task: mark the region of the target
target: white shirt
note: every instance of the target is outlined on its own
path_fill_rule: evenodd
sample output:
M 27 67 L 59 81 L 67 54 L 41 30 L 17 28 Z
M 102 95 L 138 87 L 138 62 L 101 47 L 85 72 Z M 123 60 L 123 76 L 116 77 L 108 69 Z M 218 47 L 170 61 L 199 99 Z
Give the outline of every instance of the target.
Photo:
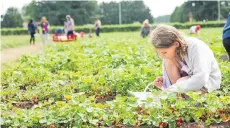
M 191 26 L 193 27 L 190 27 L 189 33 L 192 34 L 192 33 L 196 33 L 196 26 Z
M 210 92 L 220 88 L 221 80 L 221 73 L 216 60 L 211 49 L 209 48 L 207 44 L 200 40 L 192 37 L 186 37 L 185 39 L 188 44 L 188 54 L 189 55 L 185 56 L 185 61 L 188 67 L 188 71 L 189 79 L 177 82 L 166 89 L 167 91 L 176 92 L 181 92 L 181 93 L 189 91 L 197 91 L 204 87 Z

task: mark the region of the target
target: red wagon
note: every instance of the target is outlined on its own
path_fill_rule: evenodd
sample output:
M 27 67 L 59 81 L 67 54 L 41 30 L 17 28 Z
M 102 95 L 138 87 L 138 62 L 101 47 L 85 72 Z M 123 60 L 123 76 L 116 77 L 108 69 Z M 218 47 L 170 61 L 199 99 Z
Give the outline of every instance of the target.
M 53 37 L 53 41 L 56 42 L 66 42 L 73 41 L 77 40 L 77 35 L 73 33 L 74 34 L 66 34 L 68 35 L 65 34 L 63 29 L 59 28 L 55 31 L 55 35 Z
M 53 41 L 56 42 L 65 42 L 76 41 L 77 39 L 77 35 L 73 34 L 66 35 L 62 34 L 55 34 L 53 37 Z

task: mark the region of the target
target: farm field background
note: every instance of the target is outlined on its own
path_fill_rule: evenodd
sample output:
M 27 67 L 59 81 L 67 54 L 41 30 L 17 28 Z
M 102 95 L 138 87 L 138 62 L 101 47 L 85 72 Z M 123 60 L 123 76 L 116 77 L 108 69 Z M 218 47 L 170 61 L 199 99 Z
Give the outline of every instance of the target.
M 187 93 L 191 98 L 186 100 L 175 94 L 167 94 L 157 102 L 153 102 L 153 99 L 149 99 L 141 105 L 137 104 L 137 99 L 128 94 L 128 90 L 133 91 L 143 91 L 146 85 L 154 80 L 156 76 L 161 76 L 161 60 L 155 51 L 148 39 L 142 39 L 137 32 L 102 33 L 100 38 L 95 37 L 91 38 L 86 37 L 70 43 L 58 43 L 47 48 L 43 54 L 31 55 L 24 55 L 14 64 L 4 65 L 1 74 L 2 91 L 1 92 L 1 127 L 58 127 L 109 127 L 113 126 L 122 127 L 146 127 L 150 126 L 161 127 L 176 127 L 188 125 L 193 122 L 208 126 L 214 124 L 227 122 L 229 125 L 230 115 L 230 63 L 220 60 L 220 57 L 225 51 L 223 47 L 221 38 L 222 28 L 203 28 L 200 35 L 192 35 L 202 40 L 208 44 L 213 51 L 218 61 L 222 74 L 222 84 L 221 89 L 212 93 L 201 95 L 191 92 Z M 19 41 L 12 41 L 13 39 L 5 39 L 10 36 L 2 36 L 3 48 L 10 46 L 15 47 L 19 46 L 24 43 L 17 43 L 17 42 L 26 42 L 27 36 L 17 37 Z M 161 92 L 152 86 L 150 90 L 153 94 L 157 95 Z M 189 30 L 182 30 L 186 35 Z

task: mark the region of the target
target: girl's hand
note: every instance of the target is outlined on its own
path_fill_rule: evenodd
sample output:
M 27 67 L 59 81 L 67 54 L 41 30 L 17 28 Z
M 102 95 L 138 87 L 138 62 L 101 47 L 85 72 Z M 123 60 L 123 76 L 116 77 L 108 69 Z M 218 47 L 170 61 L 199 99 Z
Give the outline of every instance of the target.
M 158 76 L 154 81 L 154 85 L 159 88 L 161 89 L 163 85 L 163 77 L 162 76 Z

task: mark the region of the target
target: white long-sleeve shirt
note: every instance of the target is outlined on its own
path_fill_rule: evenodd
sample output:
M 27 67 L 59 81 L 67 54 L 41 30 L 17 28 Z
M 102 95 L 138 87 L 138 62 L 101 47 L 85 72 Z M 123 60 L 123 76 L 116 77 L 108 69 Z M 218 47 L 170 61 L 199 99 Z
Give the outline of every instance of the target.
M 200 40 L 192 37 L 186 37 L 185 39 L 188 44 L 188 53 L 186 57 L 185 55 L 185 61 L 187 65 L 188 69 L 187 68 L 188 71 L 189 79 L 177 82 L 166 89 L 167 91 L 176 92 L 181 92 L 181 93 L 189 91 L 197 91 L 204 87 L 210 92 L 220 88 L 221 80 L 221 73 L 216 60 L 212 51 L 207 44 Z

